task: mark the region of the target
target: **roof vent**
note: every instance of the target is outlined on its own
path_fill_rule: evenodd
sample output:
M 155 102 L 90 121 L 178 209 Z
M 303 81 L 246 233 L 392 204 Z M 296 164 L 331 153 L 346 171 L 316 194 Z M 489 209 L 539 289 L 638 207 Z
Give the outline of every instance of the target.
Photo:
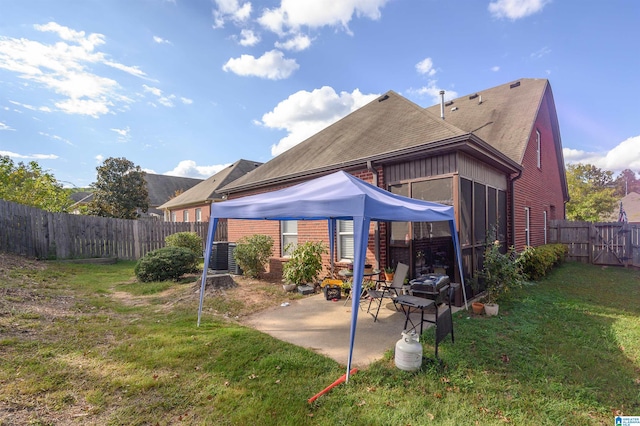
M 473 94 L 469 96 L 469 100 L 471 100 L 477 98 L 479 96 L 476 92 L 475 94 Z
M 455 102 L 451 101 L 449 101 L 445 103 L 445 106 L 449 106 L 453 104 Z
M 451 108 L 452 113 L 453 111 L 457 111 L 459 109 L 457 108 L 459 107 L 455 106 Z
M 388 99 L 389 97 L 388 93 L 387 95 L 386 93 L 384 96 L 378 99 L 378 102 L 381 102 Z
M 513 83 L 510 85 L 510 89 L 514 88 L 519 87 L 521 83 L 519 82 L 521 81 L 516 81 L 518 82 Z

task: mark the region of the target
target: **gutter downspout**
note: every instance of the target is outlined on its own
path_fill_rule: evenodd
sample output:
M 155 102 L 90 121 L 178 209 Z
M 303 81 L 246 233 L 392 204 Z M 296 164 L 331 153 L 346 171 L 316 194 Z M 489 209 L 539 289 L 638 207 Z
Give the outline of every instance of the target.
M 511 222 L 511 226 L 512 244 L 506 246 L 511 246 L 515 247 L 516 236 L 515 213 L 515 181 L 522 177 L 522 170 L 519 170 L 517 175 L 509 180 L 510 185 L 511 199 L 512 203 L 511 208 L 511 215 L 512 219 Z
M 376 269 L 380 270 L 380 252 L 379 229 L 379 223 L 380 222 L 376 221 L 374 227 L 375 254 L 377 264 Z M 378 188 L 379 176 L 377 170 L 373 166 L 372 161 L 368 160 L 367 163 L 367 170 L 371 172 L 373 176 L 373 185 Z

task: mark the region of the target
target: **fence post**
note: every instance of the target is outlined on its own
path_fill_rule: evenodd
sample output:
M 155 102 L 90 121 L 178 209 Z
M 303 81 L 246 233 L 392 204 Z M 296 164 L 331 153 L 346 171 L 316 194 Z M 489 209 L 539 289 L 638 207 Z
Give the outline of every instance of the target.
M 139 233 L 139 223 L 136 219 L 134 222 L 133 220 L 133 226 L 134 248 L 134 255 L 136 260 L 140 258 L 141 256 L 140 238 Z

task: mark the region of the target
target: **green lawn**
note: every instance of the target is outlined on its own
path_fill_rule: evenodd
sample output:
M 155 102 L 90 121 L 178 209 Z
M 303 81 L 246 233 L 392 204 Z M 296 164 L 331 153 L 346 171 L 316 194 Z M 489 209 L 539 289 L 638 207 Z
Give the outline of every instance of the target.
M 247 309 L 232 293 L 206 298 L 202 327 L 195 328 L 198 301 L 193 282 L 137 284 L 133 279 L 133 263 L 121 262 L 115 265 L 80 265 L 54 262 L 32 268 L 2 271 L 0 282 L 0 425 L 19 424 L 208 424 L 301 425 L 305 424 L 472 425 L 478 424 L 553 425 L 613 424 L 614 414 L 640 415 L 640 272 L 569 263 L 554 271 L 549 278 L 518 289 L 512 302 L 501 305 L 499 318 L 478 317 L 462 312 L 454 315 L 455 345 L 448 338 L 439 348 L 444 367 L 426 362 L 418 373 L 406 373 L 395 368 L 391 349 L 385 359 L 354 375 L 348 385 L 340 385 L 311 405 L 306 400 L 341 376 L 346 368 L 329 359 L 242 326 L 232 319 Z M 425 332 L 425 354 L 433 355 L 433 330 Z M 276 285 L 260 290 L 275 292 Z

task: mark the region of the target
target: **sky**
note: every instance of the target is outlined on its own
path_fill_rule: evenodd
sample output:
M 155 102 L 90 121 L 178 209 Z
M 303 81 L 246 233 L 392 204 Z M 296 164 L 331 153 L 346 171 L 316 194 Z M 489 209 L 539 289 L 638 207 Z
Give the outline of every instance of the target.
M 545 78 L 550 81 L 555 101 L 566 163 L 585 162 L 616 174 L 627 168 L 640 173 L 640 51 L 640 2 L 633 0 L 277 0 L 269 1 L 209 0 L 0 0 L 0 155 L 10 156 L 16 162 L 36 161 L 66 187 L 86 187 L 96 180 L 96 169 L 107 157 L 124 157 L 148 172 L 205 179 L 239 159 L 265 162 L 391 89 L 424 108 L 438 103 L 438 91 L 445 90 L 447 99 L 463 96 L 522 78 Z

